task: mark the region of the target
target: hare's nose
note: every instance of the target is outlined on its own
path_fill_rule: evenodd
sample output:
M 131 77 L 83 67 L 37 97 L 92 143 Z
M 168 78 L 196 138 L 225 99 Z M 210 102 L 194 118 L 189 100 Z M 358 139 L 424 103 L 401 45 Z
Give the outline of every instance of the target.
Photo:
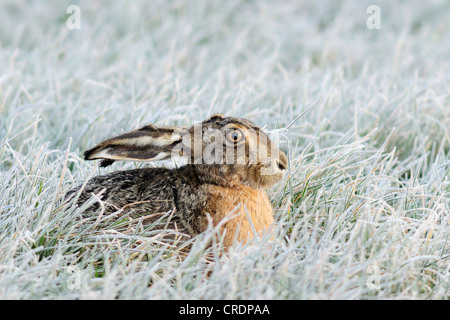
M 280 151 L 279 159 L 276 162 L 277 165 L 280 170 L 285 170 L 287 167 L 287 159 L 286 155 L 282 152 Z

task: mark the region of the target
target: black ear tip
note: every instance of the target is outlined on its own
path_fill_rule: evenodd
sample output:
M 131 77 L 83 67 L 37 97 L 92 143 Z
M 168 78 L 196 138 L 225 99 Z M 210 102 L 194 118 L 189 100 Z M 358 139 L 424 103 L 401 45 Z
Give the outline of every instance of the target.
M 92 149 L 85 151 L 84 154 L 84 160 L 93 160 L 89 158 L 91 157 L 90 156 L 92 153 Z
M 109 159 L 105 159 L 101 161 L 99 166 L 102 167 L 106 167 L 110 165 L 116 161 L 114 160 Z
M 96 151 L 94 147 L 93 149 L 88 150 L 84 152 L 84 159 L 87 160 L 94 160 L 99 158 L 91 158 L 91 155 Z M 115 162 L 115 160 L 107 159 L 102 159 L 99 165 L 101 167 L 106 167 L 110 165 Z

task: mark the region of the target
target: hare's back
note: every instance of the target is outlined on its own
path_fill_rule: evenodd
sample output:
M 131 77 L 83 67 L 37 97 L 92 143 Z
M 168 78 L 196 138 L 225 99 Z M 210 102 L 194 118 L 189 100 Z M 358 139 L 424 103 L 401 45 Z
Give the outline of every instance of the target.
M 99 199 L 91 209 L 95 209 L 103 205 L 107 212 L 114 212 L 123 209 L 124 211 L 133 210 L 136 215 L 143 214 L 147 212 L 165 212 L 173 209 L 173 187 L 176 179 L 170 169 L 162 168 L 148 168 L 123 171 L 117 171 L 104 175 L 93 177 L 85 186 L 81 185 L 69 191 L 66 195 L 66 199 L 70 199 L 79 194 L 77 204 L 81 205 L 93 196 Z

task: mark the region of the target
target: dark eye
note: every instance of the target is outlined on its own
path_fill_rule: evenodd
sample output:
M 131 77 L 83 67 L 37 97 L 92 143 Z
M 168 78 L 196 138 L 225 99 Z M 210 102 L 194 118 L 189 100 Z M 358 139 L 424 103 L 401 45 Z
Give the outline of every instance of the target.
M 244 136 L 243 132 L 239 129 L 231 129 L 227 131 L 226 136 L 227 141 L 231 142 L 232 143 L 237 143 L 241 141 L 244 137 Z

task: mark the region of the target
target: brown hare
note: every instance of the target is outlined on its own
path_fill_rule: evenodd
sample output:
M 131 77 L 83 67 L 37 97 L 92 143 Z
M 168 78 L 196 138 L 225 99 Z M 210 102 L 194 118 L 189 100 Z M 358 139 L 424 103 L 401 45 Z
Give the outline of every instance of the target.
M 80 205 L 96 194 L 100 199 L 90 208 L 95 209 L 101 208 L 108 214 L 121 210 L 127 212 L 131 211 L 131 216 L 148 216 L 151 222 L 158 213 L 171 213 L 166 226 L 192 237 L 206 230 L 209 220 L 221 230 L 224 244 L 227 248 L 236 240 L 244 242 L 267 229 L 273 222 L 273 210 L 265 190 L 281 179 L 287 166 L 287 158 L 268 137 L 264 131 L 248 120 L 216 114 L 190 128 L 160 127 L 149 125 L 102 142 L 84 154 L 86 160 L 102 159 L 100 166 L 107 166 L 117 160 L 148 161 L 168 159 L 175 156 L 187 158 L 187 164 L 177 168 L 146 168 L 114 172 L 93 178 L 84 185 L 71 190 L 67 193 L 66 198 Z

